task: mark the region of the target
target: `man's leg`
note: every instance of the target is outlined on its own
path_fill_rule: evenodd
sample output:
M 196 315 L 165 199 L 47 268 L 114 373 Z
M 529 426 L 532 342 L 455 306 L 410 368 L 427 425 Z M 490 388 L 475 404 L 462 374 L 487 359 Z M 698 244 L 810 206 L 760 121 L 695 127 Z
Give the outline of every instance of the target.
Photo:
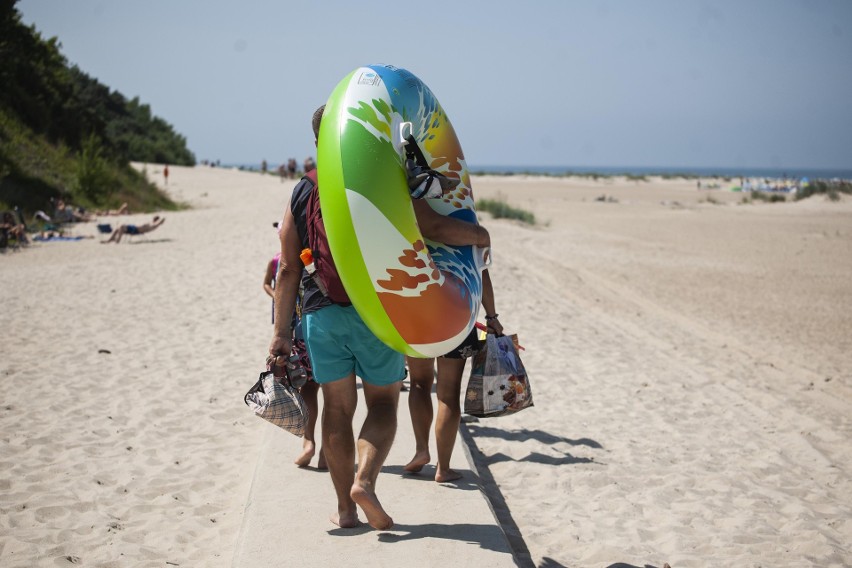
M 101 242 L 103 243 L 107 243 L 114 242 L 118 235 L 121 227 L 118 227 L 111 233 L 110 238 L 104 241 Z
M 393 524 L 393 520 L 383 509 L 375 493 L 375 487 L 378 475 L 391 447 L 397 427 L 397 408 L 400 389 L 398 381 L 382 387 L 362 382 L 367 408 L 367 415 L 358 438 L 358 470 L 351 488 L 350 496 L 364 512 L 370 525 L 377 530 L 388 530 Z M 327 459 L 331 465 L 330 455 L 326 446 Z M 322 433 L 325 437 L 325 423 Z
M 460 391 L 465 359 L 443 358 L 438 358 L 438 373 L 437 390 L 438 408 L 436 422 L 436 444 L 438 457 L 435 478 L 436 482 L 445 482 L 460 479 L 461 475 L 449 467 L 459 426 L 461 414 L 460 401 Z
M 357 402 L 357 393 L 354 373 L 344 378 L 330 383 L 322 384 L 323 402 L 322 432 L 323 450 L 337 497 L 337 512 L 329 518 L 332 522 L 343 528 L 357 527 L 359 523 L 356 506 L 350 494 L 354 481 L 355 446 L 352 422 Z
M 431 459 L 429 451 L 429 435 L 433 417 L 433 408 L 431 395 L 432 385 L 434 381 L 434 370 L 435 358 L 424 359 L 407 357 L 411 386 L 408 396 L 408 404 L 416 443 L 415 454 L 411 461 L 403 468 L 409 472 L 419 472 Z

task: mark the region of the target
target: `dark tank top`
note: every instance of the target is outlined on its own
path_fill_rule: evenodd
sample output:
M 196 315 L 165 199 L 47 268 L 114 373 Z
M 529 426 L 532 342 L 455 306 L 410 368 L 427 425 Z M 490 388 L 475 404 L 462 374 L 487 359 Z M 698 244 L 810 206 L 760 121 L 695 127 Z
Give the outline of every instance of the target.
M 309 248 L 307 233 L 306 215 L 305 211 L 310 193 L 313 188 L 313 182 L 304 178 L 295 187 L 291 196 L 290 209 L 294 219 L 302 249 Z M 301 280 L 303 289 L 302 308 L 302 316 L 333 304 L 318 288 L 312 277 L 303 268 Z

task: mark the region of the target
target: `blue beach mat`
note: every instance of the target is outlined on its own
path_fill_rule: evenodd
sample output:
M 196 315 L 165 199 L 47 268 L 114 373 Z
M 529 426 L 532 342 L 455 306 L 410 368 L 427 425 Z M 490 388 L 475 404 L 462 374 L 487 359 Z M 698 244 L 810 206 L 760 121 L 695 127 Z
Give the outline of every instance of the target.
M 80 236 L 67 237 L 61 236 L 53 236 L 49 237 L 35 236 L 32 240 L 41 242 L 72 241 L 78 241 L 83 239 L 86 237 Z

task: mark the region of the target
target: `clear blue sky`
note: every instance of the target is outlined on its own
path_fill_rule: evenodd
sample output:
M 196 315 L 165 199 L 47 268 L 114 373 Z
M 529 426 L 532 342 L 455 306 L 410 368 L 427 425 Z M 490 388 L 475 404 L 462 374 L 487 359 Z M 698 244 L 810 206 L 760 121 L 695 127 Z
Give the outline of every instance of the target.
M 67 60 L 129 98 L 137 96 L 184 136 L 198 159 L 219 159 L 224 163 L 275 163 L 292 156 L 300 160 L 314 152 L 309 116 L 342 77 L 362 64 L 387 63 L 413 71 L 434 91 L 453 122 L 471 167 L 490 165 L 852 168 L 852 0 L 590 1 L 555 0 L 526 2 L 437 0 L 427 2 L 239 0 L 149 0 L 145 2 L 110 0 L 21 0 L 16 7 L 46 37 L 58 36 Z

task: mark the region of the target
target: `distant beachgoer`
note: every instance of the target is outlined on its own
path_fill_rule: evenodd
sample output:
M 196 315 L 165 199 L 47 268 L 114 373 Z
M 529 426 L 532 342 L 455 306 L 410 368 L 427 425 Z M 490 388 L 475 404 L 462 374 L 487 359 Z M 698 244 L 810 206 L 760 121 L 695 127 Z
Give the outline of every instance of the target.
M 118 209 L 110 210 L 100 210 L 95 212 L 96 215 L 103 216 L 110 216 L 129 215 L 130 213 L 129 207 L 127 202 L 124 202 Z
M 153 231 L 164 223 L 165 219 L 158 216 L 154 216 L 152 222 L 141 225 L 123 224 L 114 230 L 109 239 L 101 242 L 104 244 L 111 242 L 119 243 L 123 235 L 141 235 Z
M 296 171 L 297 167 L 296 160 L 293 158 L 288 159 L 287 168 L 289 178 L 294 179 L 296 176 Z
M 261 173 L 266 174 L 268 169 L 268 165 L 266 160 L 264 158 L 261 163 Z
M 62 198 L 56 199 L 54 217 L 56 221 L 61 223 L 82 222 L 87 222 L 92 221 L 91 216 L 86 213 L 83 209 L 79 207 L 75 209 L 72 205 L 66 204 Z
M 310 156 L 305 159 L 304 164 L 304 173 L 306 174 L 316 168 L 315 160 Z
M 280 178 L 280 180 L 283 184 L 284 179 L 286 175 L 286 168 L 284 164 L 282 164 L 278 166 L 277 172 Z
M 163 172 L 165 183 L 167 186 L 168 184 L 169 170 L 168 165 L 165 165 L 163 171 Z

